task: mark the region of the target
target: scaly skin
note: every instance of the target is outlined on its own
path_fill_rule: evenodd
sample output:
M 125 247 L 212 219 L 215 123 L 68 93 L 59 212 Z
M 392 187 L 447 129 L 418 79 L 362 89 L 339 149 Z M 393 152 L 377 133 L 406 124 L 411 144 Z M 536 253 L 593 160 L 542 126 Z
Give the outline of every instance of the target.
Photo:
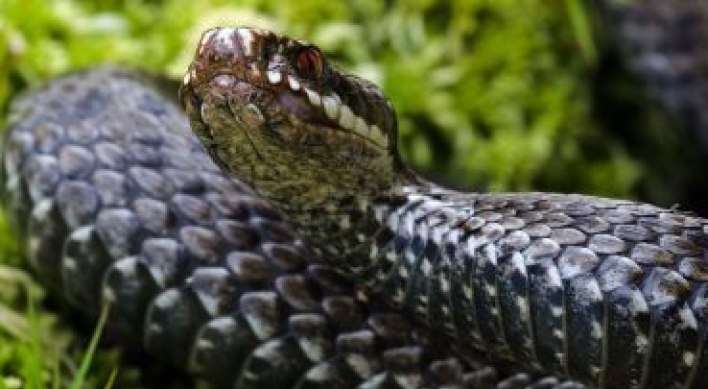
M 436 338 L 398 312 L 357 291 L 334 267 L 317 262 L 278 214 L 243 185 L 220 172 L 190 132 L 183 112 L 159 93 L 149 79 L 131 72 L 105 68 L 65 76 L 13 102 L 3 149 L 3 195 L 33 268 L 57 297 L 61 297 L 94 318 L 105 304 L 111 304 L 109 329 L 129 347 L 141 347 L 161 361 L 183 368 L 221 388 L 432 388 L 561 389 L 580 388 L 575 384 L 522 372 L 508 365 L 491 366 L 477 355 L 460 358 L 452 347 L 441 347 Z
M 319 255 L 358 284 L 396 308 L 406 309 L 417 321 L 454 344 L 535 369 L 607 389 L 672 388 L 702 389 L 708 387 L 708 354 L 705 347 L 708 310 L 708 220 L 645 204 L 586 196 L 538 193 L 500 194 L 458 193 L 419 179 L 404 166 L 397 152 L 395 112 L 378 87 L 332 67 L 315 46 L 262 30 L 223 28 L 204 33 L 180 92 L 193 128 L 219 165 L 247 183 L 285 215 Z

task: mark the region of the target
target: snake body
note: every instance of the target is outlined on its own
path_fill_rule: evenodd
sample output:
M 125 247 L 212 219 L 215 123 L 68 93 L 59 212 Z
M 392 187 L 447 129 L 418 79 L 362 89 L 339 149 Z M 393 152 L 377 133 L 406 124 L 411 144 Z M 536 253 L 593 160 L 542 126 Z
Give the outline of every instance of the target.
M 177 105 L 162 95 L 151 79 L 137 73 L 109 67 L 63 76 L 13 102 L 3 146 L 3 194 L 8 213 L 12 216 L 33 268 L 54 293 L 95 318 L 105 304 L 111 304 L 108 329 L 131 347 L 141 347 L 162 361 L 187 370 L 221 388 L 417 388 L 574 389 L 582 386 L 519 369 L 483 356 L 457 352 L 398 310 L 388 307 L 354 287 L 337 268 L 316 260 L 274 209 L 244 185 L 221 172 L 189 130 L 187 119 Z
M 397 151 L 397 126 L 392 106 L 377 86 L 333 67 L 315 46 L 266 31 L 223 28 L 205 32 L 181 89 L 181 98 L 197 135 L 221 167 L 247 183 L 285 215 L 320 257 L 393 307 L 406 310 L 417 322 L 467 350 L 477 350 L 538 370 L 579 380 L 592 386 L 611 389 L 667 388 L 700 389 L 708 387 L 708 357 L 705 345 L 708 322 L 708 220 L 646 204 L 586 196 L 540 193 L 497 194 L 461 193 L 439 187 L 416 176 L 403 163 Z

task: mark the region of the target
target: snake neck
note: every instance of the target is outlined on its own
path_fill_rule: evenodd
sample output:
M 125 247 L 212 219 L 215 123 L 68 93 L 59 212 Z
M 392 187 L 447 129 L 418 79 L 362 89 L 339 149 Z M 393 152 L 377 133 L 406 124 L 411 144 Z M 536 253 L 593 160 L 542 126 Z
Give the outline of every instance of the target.
M 265 197 L 286 216 L 298 233 L 308 242 L 310 247 L 325 260 L 336 261 L 338 265 L 346 263 L 353 267 L 358 263 L 365 262 L 372 247 L 376 246 L 380 236 L 389 232 L 390 228 L 386 224 L 386 216 L 428 192 L 433 185 L 406 169 L 401 169 L 396 175 L 394 181 L 385 187 L 358 187 L 358 193 L 351 193 L 336 191 L 318 191 L 317 195 L 312 192 L 317 185 L 302 186 L 298 191 L 278 189 L 278 183 L 273 183 L 273 188 L 267 189 L 263 182 L 259 186 L 259 193 Z
M 472 207 L 460 207 L 455 200 L 459 193 L 421 180 L 412 182 L 408 181 L 380 201 L 359 204 L 363 222 L 349 231 L 349 235 L 342 235 L 342 241 L 346 240 L 347 251 L 340 253 L 340 262 L 336 265 L 346 267 L 349 275 L 360 280 L 370 289 L 381 289 L 384 278 L 390 277 L 395 264 L 403 262 L 415 262 L 423 255 L 423 251 L 437 251 L 443 249 L 441 244 L 430 244 L 431 241 L 440 242 L 442 235 L 452 231 L 474 211 Z M 391 303 L 398 305 L 404 301 L 398 301 L 396 296 L 405 293 L 403 289 L 391 290 Z M 401 273 L 392 277 L 404 281 L 410 275 Z M 437 253 L 426 253 L 436 257 Z M 468 197 L 462 196 L 466 201 Z

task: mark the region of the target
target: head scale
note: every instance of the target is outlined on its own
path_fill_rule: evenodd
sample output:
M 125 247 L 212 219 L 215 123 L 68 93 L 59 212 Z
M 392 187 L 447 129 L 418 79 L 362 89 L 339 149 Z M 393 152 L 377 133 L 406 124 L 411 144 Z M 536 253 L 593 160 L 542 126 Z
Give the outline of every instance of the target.
M 334 68 L 316 46 L 267 31 L 245 28 L 215 28 L 204 33 L 180 90 L 180 95 L 195 131 L 217 162 L 268 198 L 284 201 L 283 208 L 329 204 L 361 194 L 375 195 L 392 186 L 397 177 L 400 164 L 396 148 L 397 126 L 395 114 L 389 101 L 375 84 Z

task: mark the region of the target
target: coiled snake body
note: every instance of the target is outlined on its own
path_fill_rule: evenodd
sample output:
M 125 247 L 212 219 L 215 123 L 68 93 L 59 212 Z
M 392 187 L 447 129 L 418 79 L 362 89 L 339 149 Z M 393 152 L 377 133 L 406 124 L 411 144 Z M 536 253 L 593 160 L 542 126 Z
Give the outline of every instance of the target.
M 135 75 L 104 69 L 65 77 L 14 103 L 4 150 L 5 185 L 8 202 L 35 268 L 63 296 L 94 315 L 104 303 L 112 303 L 110 326 L 127 338 L 139 336 L 147 351 L 226 387 L 427 387 L 568 388 L 580 385 L 537 376 L 538 371 L 609 388 L 708 388 L 705 351 L 708 221 L 651 206 L 575 195 L 535 194 L 469 194 L 453 192 L 422 181 L 404 167 L 396 151 L 396 120 L 391 106 L 375 85 L 338 71 L 326 62 L 316 47 L 265 31 L 220 28 L 205 33 L 182 87 L 181 98 L 195 131 L 219 166 L 246 182 L 284 214 L 317 255 L 313 257 L 272 209 L 243 186 L 221 173 L 189 133 L 181 113 Z M 496 367 L 484 366 L 482 354 Z
M 108 329 L 134 348 L 139 345 L 160 360 L 184 368 L 221 388 L 497 388 L 574 389 L 578 385 L 521 371 L 508 364 L 492 366 L 487 358 L 461 354 L 436 346 L 436 338 L 398 311 L 360 293 L 334 267 L 317 262 L 273 209 L 243 185 L 220 172 L 191 133 L 183 112 L 159 93 L 156 85 L 140 74 L 105 67 L 62 77 L 13 102 L 3 149 L 3 197 L 34 268 L 55 293 L 93 317 L 104 304 L 111 303 Z
M 585 196 L 537 193 L 513 194 L 458 193 L 423 181 L 405 167 L 397 153 L 395 116 L 391 105 L 375 85 L 340 71 L 329 64 L 316 47 L 268 32 L 242 29 L 215 29 L 205 33 L 182 85 L 181 96 L 195 132 L 223 168 L 245 181 L 285 215 L 320 255 L 367 290 L 410 312 L 419 323 L 445 334 L 457 344 L 547 372 L 573 378 L 602 388 L 708 388 L 708 357 L 704 351 L 708 281 L 708 220 L 638 203 Z

